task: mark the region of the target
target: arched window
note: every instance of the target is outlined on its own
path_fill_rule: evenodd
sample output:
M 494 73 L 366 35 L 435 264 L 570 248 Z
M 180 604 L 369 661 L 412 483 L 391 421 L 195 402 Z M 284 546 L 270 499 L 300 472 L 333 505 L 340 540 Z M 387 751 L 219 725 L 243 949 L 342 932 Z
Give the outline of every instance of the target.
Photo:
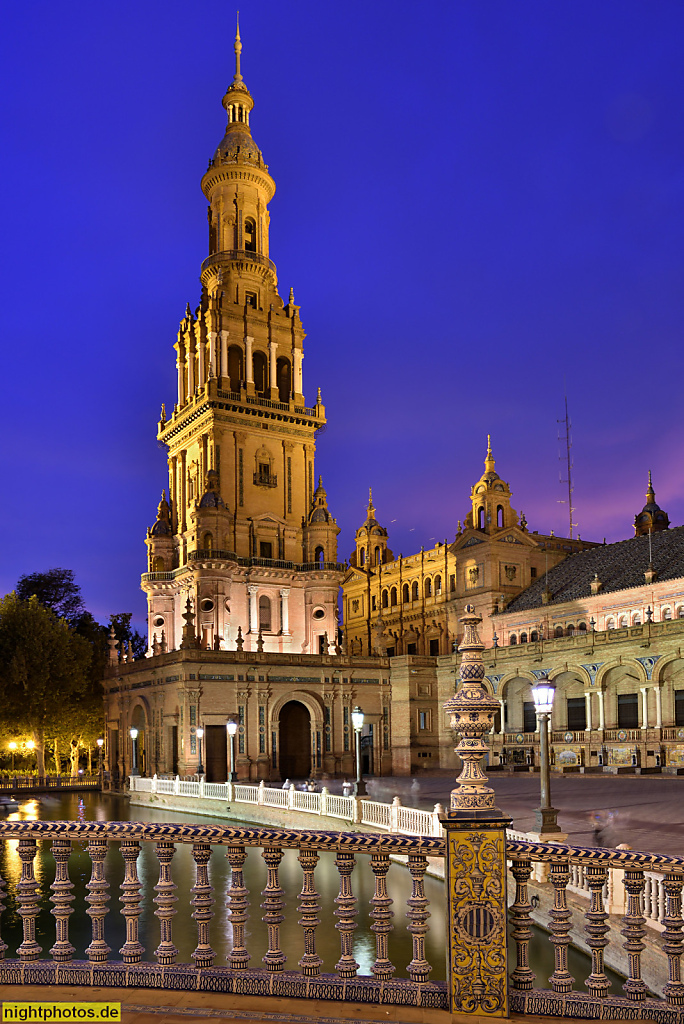
M 416 602 L 419 598 L 419 586 L 418 581 L 414 581 L 412 585 L 412 600 Z
M 485 518 L 484 507 L 480 507 L 478 511 L 478 529 L 484 529 L 485 522 Z
M 525 644 L 528 642 L 528 638 L 527 633 L 523 632 L 520 635 L 520 644 Z
M 503 527 L 504 525 L 503 511 L 503 507 L 499 505 L 497 508 L 497 527 Z
M 517 644 L 517 638 L 516 634 L 511 634 L 509 640 L 509 645 L 513 646 Z
M 403 603 L 408 603 L 410 599 L 410 593 L 409 584 L 405 583 L 402 590 L 402 597 Z
M 436 575 L 434 582 L 434 590 L 435 596 L 441 595 L 442 590 L 442 586 L 441 575 Z
M 661 612 L 661 621 L 668 621 L 672 619 L 672 609 L 668 606 L 663 608 Z
M 684 618 L 684 605 L 680 605 L 677 610 L 677 617 L 681 619 L 682 618 Z
M 376 546 L 374 553 L 374 564 L 379 566 L 381 559 L 381 550 L 379 546 Z
M 230 346 L 228 350 L 228 361 L 227 374 L 230 379 L 230 387 L 231 391 L 236 392 L 240 391 L 241 384 L 244 379 L 243 364 L 243 354 L 241 349 L 237 346 Z M 226 372 L 226 368 L 224 368 L 224 375 Z
M 533 630 L 530 635 L 530 642 L 534 643 L 539 641 L 539 634 L 537 630 Z
M 361 547 L 360 552 L 360 565 L 363 566 L 365 565 L 366 555 L 365 549 Z
M 615 628 L 615 619 L 612 617 L 607 617 L 605 624 L 605 629 L 610 630 Z
M 208 532 L 203 535 L 202 546 L 203 550 L 210 552 L 214 551 L 213 550 L 213 538 L 212 533 Z
M 388 606 L 388 592 L 385 588 L 382 592 L 382 608 L 387 608 Z
M 424 585 L 424 592 L 426 598 L 432 596 L 432 582 L 430 578 L 426 578 Z
M 391 606 L 397 606 L 397 591 L 396 587 L 392 587 L 390 593 L 390 602 Z
M 257 246 L 256 225 L 255 220 L 251 217 L 247 217 L 244 223 L 244 247 L 246 251 L 256 252 Z
M 315 563 L 323 563 L 325 559 L 325 555 L 323 546 L 318 545 L 315 550 L 314 559 Z
M 263 396 L 266 394 L 268 387 L 268 366 L 266 356 L 263 352 L 258 351 L 253 353 L 254 382 L 256 391 Z
M 636 612 L 633 616 L 632 623 L 633 626 L 641 626 L 642 622 L 640 612 Z
M 568 624 L 566 628 L 566 636 L 571 637 L 573 636 L 575 631 L 574 629 L 574 625 L 572 624 Z
M 259 628 L 264 631 L 271 631 L 271 600 L 266 596 L 262 595 L 259 599 Z
M 277 385 L 279 392 L 279 400 L 284 403 L 288 402 L 290 398 L 292 387 L 291 365 L 289 359 L 282 357 L 278 357 L 276 365 L 276 371 Z
M 581 632 L 586 632 L 587 630 L 587 624 L 584 622 L 582 622 L 578 624 L 578 630 Z
M 563 636 L 563 627 L 559 625 L 557 625 L 554 630 L 554 636 L 555 638 L 559 638 Z
M 165 572 L 165 563 L 163 557 L 159 556 L 155 556 L 152 563 L 152 572 Z
M 619 628 L 626 628 L 628 624 L 627 616 L 623 615 L 622 614 L 619 618 Z

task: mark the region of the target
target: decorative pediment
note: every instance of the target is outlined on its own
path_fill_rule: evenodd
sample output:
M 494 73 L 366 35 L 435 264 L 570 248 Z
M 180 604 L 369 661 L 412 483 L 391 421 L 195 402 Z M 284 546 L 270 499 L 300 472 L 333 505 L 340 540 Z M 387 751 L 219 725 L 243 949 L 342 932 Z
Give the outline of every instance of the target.
M 498 539 L 504 542 L 511 543 L 522 544 L 522 542 L 519 538 L 512 534 L 508 534 Z
M 484 543 L 483 540 L 475 536 L 473 536 L 467 541 L 463 544 L 463 548 L 469 547 L 480 544 Z

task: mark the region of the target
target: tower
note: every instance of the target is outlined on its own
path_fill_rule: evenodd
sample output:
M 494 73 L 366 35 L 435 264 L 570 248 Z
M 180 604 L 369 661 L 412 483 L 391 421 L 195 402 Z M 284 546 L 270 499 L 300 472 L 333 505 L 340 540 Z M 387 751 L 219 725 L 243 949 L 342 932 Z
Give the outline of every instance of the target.
M 646 503 L 641 511 L 635 517 L 634 524 L 635 536 L 645 535 L 651 532 L 658 532 L 669 528 L 669 515 L 659 507 L 655 499 L 655 494 L 652 483 L 651 471 L 649 469 L 648 486 L 646 494 Z
M 341 575 L 336 548 L 337 529 L 321 485 L 314 496 L 315 434 L 326 422 L 319 388 L 317 402 L 309 408 L 304 401 L 302 370 L 304 330 L 292 289 L 286 304 L 279 295 L 276 268 L 269 255 L 269 203 L 275 192 L 275 183 L 251 134 L 250 117 L 255 103 L 243 80 L 240 65 L 242 46 L 238 30 L 235 41 L 235 75 L 223 99 L 228 125 L 200 183 L 208 204 L 209 252 L 200 269 L 201 295 L 196 310 L 186 307 L 175 345 L 179 395 L 170 419 L 162 412 L 157 439 L 168 448 L 169 502 L 162 501 L 155 526 L 148 532 L 149 566 L 141 581 L 148 598 L 150 639 L 163 628 L 170 651 L 180 646 L 187 599 L 191 602 L 199 646 L 233 650 L 239 626 L 247 649 L 255 651 L 260 630 L 266 652 L 319 653 L 335 639 L 337 593 Z
M 350 564 L 359 568 L 379 566 L 393 559 L 392 552 L 388 547 L 388 531 L 380 525 L 375 516 L 376 509 L 373 503 L 372 489 L 369 489 L 369 499 L 366 519 L 355 535 L 355 551 L 351 554 Z
M 465 525 L 488 534 L 494 533 L 498 529 L 507 529 L 519 525 L 518 513 L 511 507 L 511 493 L 509 485 L 503 481 L 495 471 L 495 462 L 492 451 L 490 434 L 488 436 L 488 445 L 485 460 L 485 472 L 471 490 L 471 498 L 472 508 L 466 517 Z

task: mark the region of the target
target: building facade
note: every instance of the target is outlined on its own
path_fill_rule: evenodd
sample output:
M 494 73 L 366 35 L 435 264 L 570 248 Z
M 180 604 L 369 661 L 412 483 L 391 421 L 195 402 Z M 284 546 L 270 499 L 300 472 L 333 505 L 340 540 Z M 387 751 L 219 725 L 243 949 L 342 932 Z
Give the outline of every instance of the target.
M 471 603 L 482 618 L 483 641 L 488 644 L 493 641 L 492 613 L 571 554 L 595 546 L 579 539 L 567 540 L 529 530 L 525 516 L 512 508 L 510 487 L 497 473 L 489 437 L 484 472 L 471 489 L 470 507 L 463 523 L 459 522 L 454 541 L 439 543 L 432 549 L 395 559 L 388 545 L 388 532 L 376 519 L 371 495 L 365 521 L 356 532 L 356 543 L 343 584 L 345 650 L 357 654 L 416 655 L 438 656 L 450 653 L 458 639 L 458 621 L 465 603 Z
M 169 494 L 163 494 L 156 521 L 147 534 L 148 568 L 141 581 L 148 599 L 149 649 L 172 650 L 194 642 L 211 649 L 235 649 L 239 641 L 247 651 L 326 653 L 337 637 L 337 593 L 343 570 L 337 563 L 337 526 L 328 509 L 321 480 L 315 488 L 315 437 L 326 421 L 319 388 L 316 404 L 306 406 L 303 381 L 304 329 L 292 291 L 286 304 L 279 295 L 275 265 L 269 256 L 269 205 L 276 187 L 250 130 L 253 101 L 240 72 L 241 42 L 237 34 L 235 76 L 222 101 L 227 113 L 227 129 L 201 181 L 208 204 L 209 254 L 201 266 L 201 298 L 193 313 L 188 305 L 175 344 L 179 396 L 170 417 L 162 406 L 157 438 L 168 450 Z

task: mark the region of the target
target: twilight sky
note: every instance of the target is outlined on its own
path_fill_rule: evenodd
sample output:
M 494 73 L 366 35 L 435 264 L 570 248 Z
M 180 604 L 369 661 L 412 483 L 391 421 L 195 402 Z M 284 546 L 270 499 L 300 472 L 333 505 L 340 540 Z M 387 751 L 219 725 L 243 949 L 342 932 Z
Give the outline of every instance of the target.
M 452 536 L 467 511 L 490 431 L 498 467 L 533 530 L 568 532 L 556 421 L 562 416 L 565 379 L 573 424 L 576 519 L 585 539 L 627 538 L 652 468 L 658 500 L 676 526 L 684 522 L 683 381 L 684 257 L 684 5 L 678 0 L 457 0 L 453 2 L 242 0 L 243 74 L 255 101 L 251 127 L 278 186 L 271 208 L 271 250 L 284 297 L 293 284 L 306 330 L 304 384 L 310 403 L 321 385 L 330 423 L 318 445 L 318 465 L 341 528 L 339 558 L 348 557 L 370 485 L 396 556 Z M 166 481 L 165 458 L 154 437 L 161 402 L 176 399 L 173 342 L 186 302 L 197 305 L 199 265 L 207 251 L 206 205 L 198 183 L 226 125 L 221 98 L 232 76 L 235 7 L 206 0 L 36 1 L 3 5 L 0 110 L 1 279 L 3 330 L 0 593 L 11 589 L 20 574 L 60 566 L 73 568 L 96 618 L 127 609 L 145 621 L 138 576 L 145 568 L 144 535 Z

